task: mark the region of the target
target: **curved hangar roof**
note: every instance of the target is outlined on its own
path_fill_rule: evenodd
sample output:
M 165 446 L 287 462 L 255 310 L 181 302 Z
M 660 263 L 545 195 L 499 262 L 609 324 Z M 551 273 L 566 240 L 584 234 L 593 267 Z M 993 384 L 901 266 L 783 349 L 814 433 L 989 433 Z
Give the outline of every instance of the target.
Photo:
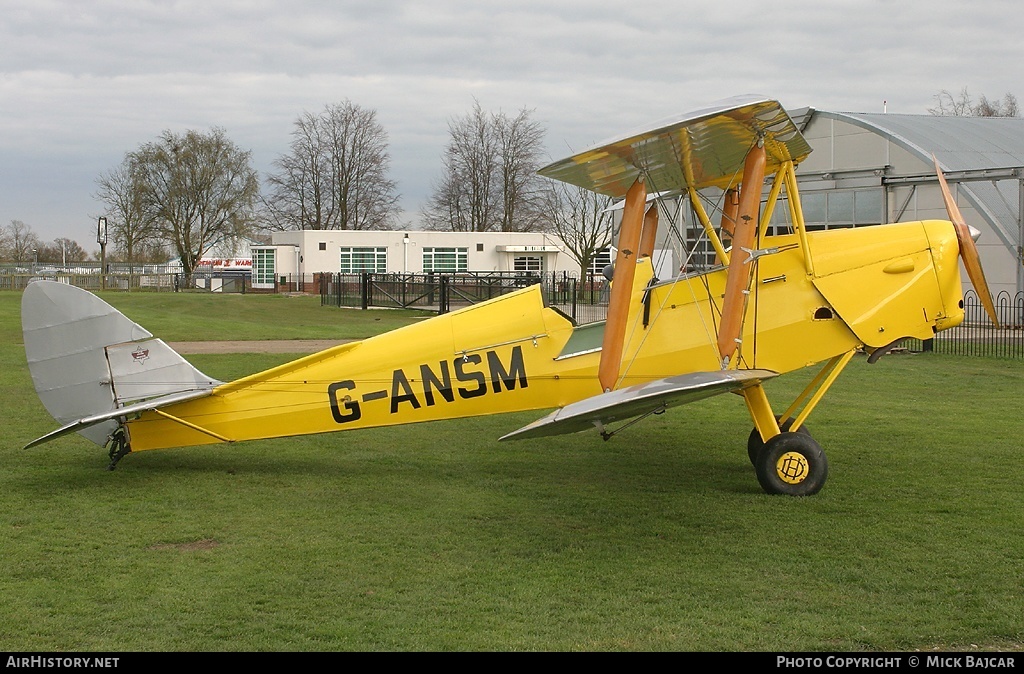
M 975 172 L 974 180 L 961 182 L 958 188 L 988 221 L 1008 247 L 1020 246 L 1018 228 L 1018 179 L 1024 176 L 1024 119 L 1013 117 L 977 117 L 871 113 L 826 112 L 806 109 L 793 113 L 803 130 L 812 117 L 818 115 L 847 122 L 868 129 L 897 144 L 924 163 L 923 172 L 931 173 L 933 153 L 946 173 Z M 987 172 L 993 174 L 986 180 Z
M 931 171 L 933 152 L 946 172 L 975 172 L 974 181 L 961 183 L 960 190 L 986 218 L 1008 247 L 1020 246 L 1018 227 L 1018 178 L 1024 178 L 1024 118 L 1008 118 L 829 112 L 805 108 L 793 112 L 793 117 L 775 100 L 751 94 L 723 100 L 697 110 L 665 119 L 595 145 L 572 156 L 544 167 L 539 174 L 620 199 L 642 172 L 649 181 L 649 190 L 668 191 L 710 187 L 729 187 L 741 176 L 745 154 L 759 133 L 765 135 L 768 160 L 766 173 L 773 173 L 784 160 L 802 161 L 812 150 L 800 132 L 817 115 L 838 119 L 866 128 L 894 142 L 922 160 L 922 175 Z M 987 170 L 999 173 L 985 180 Z
M 727 99 L 688 113 L 657 121 L 619 137 L 607 140 L 541 169 L 541 175 L 572 184 L 612 197 L 621 198 L 642 172 L 649 185 L 649 190 L 665 191 L 684 190 L 691 186 L 697 189 L 714 186 L 727 187 L 737 182 L 742 174 L 746 154 L 759 135 L 764 135 L 767 158 L 766 173 L 771 174 L 786 160 L 799 162 L 809 154 L 811 149 L 788 114 L 777 101 L 758 96 L 747 95 Z

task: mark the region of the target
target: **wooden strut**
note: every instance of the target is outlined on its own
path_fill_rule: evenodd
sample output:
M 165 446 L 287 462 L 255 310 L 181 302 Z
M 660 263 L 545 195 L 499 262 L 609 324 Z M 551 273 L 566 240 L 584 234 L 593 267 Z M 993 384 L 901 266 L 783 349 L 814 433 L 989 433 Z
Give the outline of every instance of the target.
M 736 188 L 728 188 L 724 195 L 720 228 L 721 234 L 722 245 L 731 244 L 733 237 L 734 237 L 739 210 L 739 190 Z M 716 255 L 716 264 L 728 264 L 729 260 L 720 256 Z
M 657 204 L 655 203 L 648 208 L 644 217 L 640 242 L 638 259 L 644 257 L 653 258 L 657 234 L 659 219 L 659 213 Z
M 642 177 L 637 179 L 627 192 L 623 211 L 608 310 L 598 374 L 601 389 L 606 392 L 613 390 L 618 377 L 622 356 L 631 295 L 643 225 L 646 199 L 646 189 Z
M 763 144 L 759 143 L 747 153 L 741 187 L 738 217 L 732 245 L 718 337 L 718 347 L 723 369 L 727 369 L 737 349 L 746 305 L 745 297 L 754 268 L 750 255 L 745 254 L 744 249 L 753 250 L 756 246 L 759 210 L 766 165 L 766 155 Z

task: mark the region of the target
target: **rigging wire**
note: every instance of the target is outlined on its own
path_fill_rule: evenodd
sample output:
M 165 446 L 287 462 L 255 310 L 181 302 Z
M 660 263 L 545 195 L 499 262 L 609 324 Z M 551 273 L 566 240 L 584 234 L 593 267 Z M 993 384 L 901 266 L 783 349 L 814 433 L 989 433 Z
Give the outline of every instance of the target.
M 708 234 L 702 227 L 692 247 L 687 247 L 685 239 L 675 223 L 676 219 L 682 224 L 682 193 L 674 214 L 669 208 L 665 209 L 669 217 L 669 231 L 676 236 L 686 254 L 681 270 L 689 267 L 701 244 L 708 240 Z M 697 192 L 698 198 L 706 200 L 709 204 L 714 203 L 712 213 L 724 212 L 724 200 L 728 189 L 739 184 L 742 174 L 742 167 L 738 167 L 730 179 L 727 188 L 723 190 L 717 202 L 712 202 L 708 197 Z M 707 277 L 709 267 L 705 264 L 698 275 L 704 289 L 713 321 L 716 310 L 721 317 L 721 310 L 712 295 Z M 712 350 L 717 361 L 718 353 L 716 344 L 718 329 L 717 324 L 709 327 L 702 311 L 697 311 L 708 345 Z M 669 292 L 665 293 L 649 323 L 655 322 L 662 314 L 675 286 L 682 280 L 688 280 L 693 277 L 686 274 L 678 274 L 671 280 Z M 640 344 L 618 378 L 620 384 L 625 380 L 650 332 L 642 334 Z M 655 180 L 645 168 L 640 167 L 640 173 L 653 192 L 659 191 Z M 694 305 L 699 305 L 700 301 L 694 289 L 694 284 L 687 282 Z M 632 327 L 630 338 L 637 332 L 639 320 Z M 756 143 L 756 137 L 751 144 L 751 149 Z M 656 203 L 667 203 L 657 198 Z M 682 161 L 682 157 L 677 157 L 677 161 Z M 691 214 L 694 206 L 690 204 Z

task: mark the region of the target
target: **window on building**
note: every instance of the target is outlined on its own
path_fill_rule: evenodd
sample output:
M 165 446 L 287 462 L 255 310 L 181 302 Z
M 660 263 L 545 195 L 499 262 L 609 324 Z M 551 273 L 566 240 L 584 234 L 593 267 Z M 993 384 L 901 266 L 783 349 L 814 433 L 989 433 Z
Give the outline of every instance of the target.
M 320 251 L 326 251 L 327 247 L 327 246 L 326 242 L 319 242 L 318 246 Z
M 812 192 L 803 192 L 802 203 L 804 220 L 808 230 L 816 230 L 855 227 L 881 224 L 883 220 L 884 196 L 882 187 L 865 189 L 853 189 Z
M 683 253 L 686 271 L 701 271 L 709 269 L 715 266 L 717 261 L 717 252 L 705 233 L 701 225 L 687 227 Z
M 339 272 L 344 273 L 370 272 L 383 273 L 387 271 L 387 247 L 340 247 Z
M 543 260 L 541 257 L 529 256 L 518 256 L 513 259 L 513 270 L 517 272 L 534 272 L 539 273 L 543 271 Z
M 810 231 L 882 224 L 884 201 L 882 188 L 804 191 L 801 197 L 801 207 L 807 229 Z M 786 234 L 792 232 L 792 222 L 786 197 L 780 197 L 773 212 L 768 234 Z
M 859 190 L 855 192 L 854 215 L 854 220 L 856 225 L 881 224 L 885 221 L 884 204 L 884 194 L 882 189 L 873 189 L 871 190 Z
M 789 199 L 784 195 L 780 195 L 774 207 L 767 231 L 765 235 L 783 235 L 793 233 L 791 215 L 789 207 Z M 762 214 L 766 205 L 763 201 L 761 208 Z M 804 198 L 802 205 L 807 201 Z M 812 204 L 811 208 L 815 208 Z
M 612 264 L 612 252 L 611 248 L 606 248 L 597 252 L 595 256 L 591 261 L 590 267 L 588 273 L 592 275 L 601 275 L 605 267 Z
M 827 193 L 812 193 L 802 192 L 801 204 L 805 224 L 816 223 L 823 223 L 827 222 Z
M 422 249 L 423 255 L 423 272 L 440 271 L 468 271 L 468 248 L 440 247 L 425 247 Z
M 252 286 L 255 288 L 271 288 L 275 287 L 276 260 L 276 249 L 272 248 L 254 248 L 252 251 Z

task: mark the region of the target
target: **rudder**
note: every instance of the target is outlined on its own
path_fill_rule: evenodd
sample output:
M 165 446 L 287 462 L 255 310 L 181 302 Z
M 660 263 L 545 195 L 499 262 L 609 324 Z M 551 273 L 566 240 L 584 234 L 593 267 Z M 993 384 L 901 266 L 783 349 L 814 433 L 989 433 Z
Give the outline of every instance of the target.
M 65 425 L 79 423 L 73 430 L 102 446 L 121 423 L 117 418 L 108 418 L 92 423 L 80 423 L 92 417 L 105 416 L 121 408 L 153 398 L 193 391 L 209 391 L 221 383 L 200 372 L 167 345 L 113 307 L 88 291 L 60 282 L 42 280 L 30 283 L 24 292 L 22 300 L 22 327 L 27 360 L 35 389 L 45 408 L 58 422 Z

